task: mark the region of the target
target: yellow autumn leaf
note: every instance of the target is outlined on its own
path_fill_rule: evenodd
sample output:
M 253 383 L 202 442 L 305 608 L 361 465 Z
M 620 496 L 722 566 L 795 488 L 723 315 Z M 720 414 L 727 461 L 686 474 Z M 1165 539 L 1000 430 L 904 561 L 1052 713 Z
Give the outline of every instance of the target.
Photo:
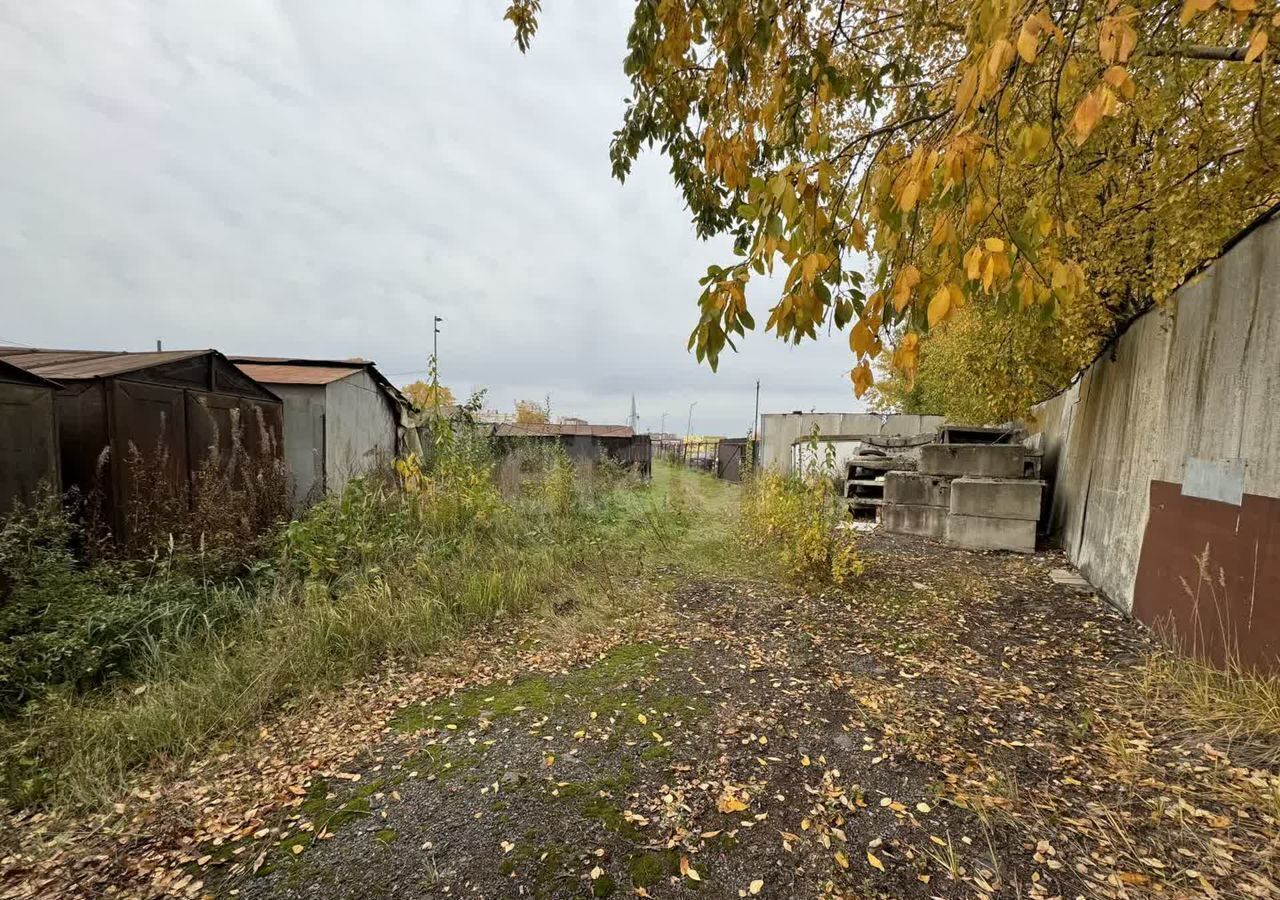
M 978 71 L 976 66 L 969 66 L 965 70 L 960 80 L 956 95 L 956 113 L 962 115 L 967 111 L 974 97 L 978 82 Z
M 966 274 L 969 280 L 976 280 L 980 277 L 983 259 L 983 251 L 978 247 L 974 247 L 966 254 L 965 261 L 965 266 Z
M 1190 23 L 1195 16 L 1199 13 L 1206 12 L 1215 5 L 1216 0 L 1186 0 L 1180 14 L 1180 23 L 1184 26 Z
M 1131 100 L 1135 93 L 1135 86 L 1125 67 L 1118 65 L 1110 66 L 1104 73 L 1103 79 L 1106 83 L 1119 92 L 1124 99 Z
M 866 854 L 869 864 L 884 873 L 885 869 L 882 863 L 869 849 Z
M 1244 59 L 1245 64 L 1251 63 L 1258 59 L 1265 50 L 1268 44 L 1268 32 L 1262 28 L 1260 26 L 1254 33 L 1250 40 Z
M 1096 126 L 1102 113 L 1101 106 L 1098 97 L 1091 91 L 1080 102 L 1075 111 L 1072 121 L 1072 126 L 1075 133 L 1075 142 L 1080 146 L 1085 142 Z
M 850 243 L 854 249 L 861 252 L 867 250 L 867 243 L 865 227 L 861 221 L 855 218 L 850 223 Z
M 834 855 L 835 860 L 842 868 L 847 869 L 849 868 L 849 862 L 845 854 L 841 851 L 837 851 Z
M 755 895 L 760 893 L 764 886 L 764 881 L 760 879 L 756 879 L 751 882 L 748 888 L 748 894 Z
M 951 305 L 950 292 L 944 283 L 938 290 L 930 301 L 927 310 L 927 316 L 930 327 L 934 327 L 947 316 Z
M 861 398 L 866 391 L 873 385 L 873 375 L 870 367 L 865 360 L 856 365 L 851 373 L 851 377 L 853 384 L 856 398 Z
M 994 253 L 1002 252 L 1005 246 L 1004 241 L 999 238 L 992 237 L 984 239 L 984 246 L 987 251 Z
M 895 282 L 893 293 L 894 308 L 900 313 L 906 307 L 910 300 L 912 290 L 921 280 L 921 272 L 913 265 L 908 265 L 900 272 Z
M 820 255 L 815 253 L 811 253 L 805 256 L 802 265 L 802 277 L 805 283 L 810 284 L 813 282 L 817 274 L 820 261 Z
M 851 350 L 860 358 L 868 353 L 874 341 L 874 334 L 868 325 L 865 318 L 858 321 L 851 330 L 849 341 Z
M 749 805 L 739 798 L 735 792 L 728 788 L 726 788 L 717 800 L 717 807 L 721 813 L 728 813 L 739 812 L 747 809 Z
M 913 178 L 904 188 L 899 198 L 899 207 L 901 211 L 908 212 L 912 211 L 916 205 L 920 192 L 920 183 Z
M 1037 35 L 1030 28 L 1031 22 L 1029 21 L 1023 25 L 1017 40 L 1017 53 L 1028 66 L 1034 63 L 1037 55 L 1038 41 Z

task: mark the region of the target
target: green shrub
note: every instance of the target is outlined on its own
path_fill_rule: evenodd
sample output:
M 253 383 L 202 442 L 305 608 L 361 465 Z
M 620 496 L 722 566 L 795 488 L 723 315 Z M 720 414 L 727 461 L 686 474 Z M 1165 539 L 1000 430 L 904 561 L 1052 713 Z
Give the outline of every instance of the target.
M 795 580 L 845 584 L 862 573 L 863 567 L 852 531 L 844 526 L 848 518 L 847 507 L 837 491 L 834 476 L 834 459 L 818 460 L 816 436 L 811 442 L 813 452 L 809 466 L 801 473 L 782 474 L 772 470 L 750 472 L 744 480 L 739 529 L 744 544 L 751 550 L 768 550 L 776 553 L 787 576 Z
M 234 619 L 244 602 L 238 592 L 220 589 L 198 576 L 199 562 L 157 555 L 147 560 L 116 559 L 84 566 L 73 551 L 80 535 L 70 516 L 61 507 L 57 497 L 46 496 L 0 523 L 0 571 L 5 573 L 0 585 L 0 712 L 11 715 L 27 703 L 57 690 L 84 692 L 116 678 L 131 676 L 145 647 L 178 638 L 196 617 L 224 622 Z
M 614 525 L 635 506 L 614 500 L 631 481 L 572 467 L 562 453 L 539 453 L 522 460 L 521 487 L 508 501 L 498 489 L 492 450 L 482 433 L 440 428 L 425 455 L 399 461 L 393 470 L 351 480 L 340 495 L 326 498 L 275 534 L 270 557 L 246 568 L 255 576 L 233 580 L 202 576 L 199 556 L 160 552 L 143 561 L 97 559 L 87 564 L 72 552 L 77 532 L 55 503 L 5 525 L 0 541 L 0 568 L 9 573 L 1 615 L 0 683 L 8 717 L 0 722 L 0 790 L 9 804 L 99 803 L 135 768 L 157 758 L 182 759 L 248 726 L 269 709 L 300 700 L 368 670 L 387 656 L 421 654 L 508 614 L 549 602 L 581 576 L 606 578 L 635 530 Z

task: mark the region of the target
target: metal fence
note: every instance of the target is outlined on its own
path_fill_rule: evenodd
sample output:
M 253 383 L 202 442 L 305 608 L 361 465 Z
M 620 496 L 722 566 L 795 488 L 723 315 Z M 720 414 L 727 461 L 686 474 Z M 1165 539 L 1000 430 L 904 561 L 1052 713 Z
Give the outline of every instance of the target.
M 743 471 L 751 468 L 758 457 L 758 443 L 741 438 L 710 441 L 664 441 L 656 439 L 652 443 L 654 457 L 674 464 L 702 470 L 736 483 L 741 481 Z

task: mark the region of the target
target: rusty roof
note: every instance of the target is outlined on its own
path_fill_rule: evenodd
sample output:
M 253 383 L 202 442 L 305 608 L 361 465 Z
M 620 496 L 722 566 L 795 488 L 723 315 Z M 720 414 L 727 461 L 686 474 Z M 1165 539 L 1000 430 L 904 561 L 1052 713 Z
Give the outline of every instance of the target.
M 499 437 L 571 436 L 585 436 L 615 438 L 634 438 L 634 431 L 630 426 L 614 425 L 566 424 L 545 423 L 517 423 L 496 425 L 495 435 Z
M 325 385 L 343 379 L 363 370 L 363 366 L 336 367 L 332 366 L 271 364 L 234 362 L 238 369 L 253 379 L 264 383 L 314 385 Z
M 48 379 L 61 380 L 90 379 L 118 375 L 216 352 L 211 350 L 146 351 L 141 352 L 70 350 L 0 347 L 0 359 L 31 373 Z
M 59 386 L 54 382 L 0 359 L 0 382 L 14 383 L 55 389 Z
M 264 383 L 310 385 L 326 385 L 340 380 L 360 371 L 365 371 L 378 383 L 394 402 L 405 407 L 411 405 L 404 396 L 376 367 L 372 361 L 362 358 L 336 359 L 316 359 L 233 355 L 228 358 L 247 376 Z

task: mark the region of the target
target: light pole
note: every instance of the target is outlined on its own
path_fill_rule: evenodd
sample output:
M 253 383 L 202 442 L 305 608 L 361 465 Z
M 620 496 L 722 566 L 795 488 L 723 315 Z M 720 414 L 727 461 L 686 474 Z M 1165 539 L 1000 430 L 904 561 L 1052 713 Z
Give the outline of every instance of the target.
M 686 433 L 686 444 L 691 434 L 691 426 L 692 412 L 698 401 L 694 401 L 690 404 L 689 408 Z
M 659 434 L 664 436 L 665 432 L 665 419 L 669 413 L 663 412 L 661 416 Z
M 753 424 L 751 434 L 752 440 L 756 439 L 758 435 L 759 419 L 759 408 L 760 380 L 757 380 L 755 387 L 755 410 L 753 416 Z
M 438 382 L 438 336 L 440 332 L 439 324 L 444 321 L 442 317 L 437 316 L 433 316 L 433 382 Z

